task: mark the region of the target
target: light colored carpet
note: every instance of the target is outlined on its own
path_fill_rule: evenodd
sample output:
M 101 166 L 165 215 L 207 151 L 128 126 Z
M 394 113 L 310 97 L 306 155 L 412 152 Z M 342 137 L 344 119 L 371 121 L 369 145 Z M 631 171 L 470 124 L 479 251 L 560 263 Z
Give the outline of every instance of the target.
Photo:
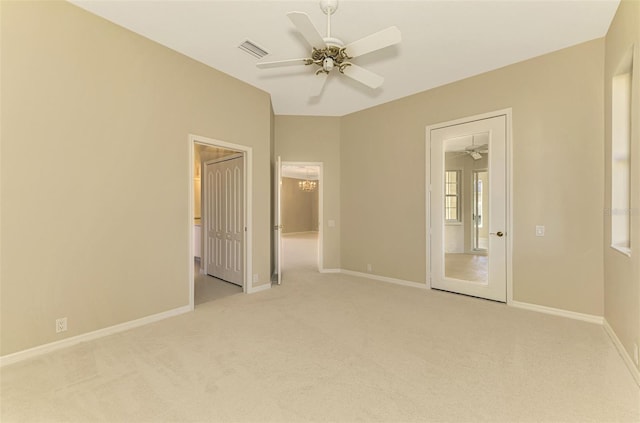
M 323 274 L 290 264 L 282 285 L 261 293 L 229 295 L 200 304 L 194 312 L 62 350 L 1 369 L 1 422 L 375 422 L 640 422 L 640 391 L 602 328 L 597 325 L 507 307 L 502 304 L 436 291 L 425 291 L 339 274 Z

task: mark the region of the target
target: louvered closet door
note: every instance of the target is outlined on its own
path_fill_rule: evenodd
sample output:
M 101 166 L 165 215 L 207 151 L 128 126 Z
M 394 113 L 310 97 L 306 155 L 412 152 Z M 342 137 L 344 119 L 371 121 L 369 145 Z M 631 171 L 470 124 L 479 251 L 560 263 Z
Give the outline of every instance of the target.
M 207 274 L 242 286 L 243 282 L 244 254 L 244 191 L 243 170 L 244 161 L 242 156 L 234 158 L 209 161 L 205 163 L 205 223 L 207 236 L 206 243 L 206 255 L 207 259 L 206 268 Z

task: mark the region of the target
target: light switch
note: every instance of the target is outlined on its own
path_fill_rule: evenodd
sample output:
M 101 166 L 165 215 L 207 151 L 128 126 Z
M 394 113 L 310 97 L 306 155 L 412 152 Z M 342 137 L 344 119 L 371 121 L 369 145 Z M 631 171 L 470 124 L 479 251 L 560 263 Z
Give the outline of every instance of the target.
M 536 233 L 536 236 L 541 237 L 545 235 L 545 226 L 538 225 L 535 229 Z
M 328 226 L 331 227 L 335 227 L 335 220 L 330 219 L 329 221 L 328 219 Z

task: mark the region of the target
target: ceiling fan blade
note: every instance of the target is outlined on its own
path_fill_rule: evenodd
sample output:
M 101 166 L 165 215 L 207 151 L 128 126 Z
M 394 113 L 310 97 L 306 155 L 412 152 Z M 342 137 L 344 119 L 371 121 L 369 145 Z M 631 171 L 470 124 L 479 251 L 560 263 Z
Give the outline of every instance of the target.
M 384 81 L 383 77 L 354 64 L 350 64 L 350 65 L 343 68 L 343 74 L 373 89 L 380 87 Z
M 399 43 L 401 40 L 401 34 L 398 28 L 394 26 L 392 26 L 353 42 L 345 46 L 345 51 L 349 58 L 353 58 Z
M 309 92 L 311 97 L 316 97 L 320 96 L 322 92 L 329 74 L 321 71 L 319 74 L 315 75 Z
M 299 59 L 291 59 L 275 61 L 268 62 L 264 62 L 256 63 L 256 67 L 263 69 L 269 68 L 289 66 L 298 65 L 305 65 L 309 63 L 310 59 L 303 58 Z
M 297 29 L 309 44 L 312 48 L 321 49 L 326 48 L 327 46 L 322 36 L 315 27 L 306 13 L 302 12 L 289 12 L 287 15 L 291 21 L 296 27 Z

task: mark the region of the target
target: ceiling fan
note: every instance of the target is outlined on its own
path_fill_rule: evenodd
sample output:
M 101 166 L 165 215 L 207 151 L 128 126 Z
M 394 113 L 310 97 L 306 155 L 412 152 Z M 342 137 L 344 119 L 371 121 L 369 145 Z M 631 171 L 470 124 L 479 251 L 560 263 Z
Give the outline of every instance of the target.
M 488 147 L 489 146 L 485 144 L 485 145 L 470 146 L 466 147 L 464 153 L 470 155 L 474 160 L 478 160 L 482 158 L 482 154 L 486 154 L 489 152 Z
M 384 81 L 383 77 L 354 64 L 349 60 L 398 43 L 402 40 L 398 27 L 392 26 L 346 45 L 341 40 L 331 36 L 331 16 L 336 10 L 338 6 L 338 0 L 320 0 L 320 7 L 327 16 L 327 36 L 323 38 L 305 12 L 288 12 L 287 16 L 312 48 L 311 57 L 307 58 L 294 59 L 256 63 L 260 69 L 296 65 L 317 65 L 316 77 L 310 91 L 311 97 L 320 95 L 330 72 L 335 68 L 339 73 L 351 78 L 373 89 L 380 87 Z
M 453 154 L 449 157 L 455 157 L 468 155 L 474 160 L 479 160 L 485 155 L 489 153 L 489 147 L 487 143 L 477 144 L 475 142 L 475 136 L 471 136 L 471 144 L 464 147 L 460 146 L 446 152 Z

